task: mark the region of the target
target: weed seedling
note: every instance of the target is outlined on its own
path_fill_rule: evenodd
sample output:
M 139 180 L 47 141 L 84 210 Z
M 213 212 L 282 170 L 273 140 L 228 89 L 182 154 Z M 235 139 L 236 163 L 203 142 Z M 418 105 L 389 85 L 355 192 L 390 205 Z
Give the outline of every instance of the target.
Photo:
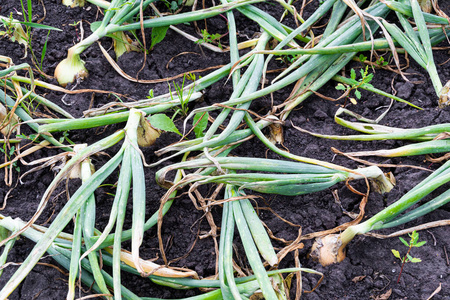
M 389 64 L 389 63 L 390 62 L 386 61 L 385 60 L 381 55 L 376 61 L 375 63 L 379 66 L 381 67 L 386 66 Z
M 28 44 L 29 44 L 27 35 L 23 29 L 19 21 L 13 19 L 13 15 L 12 12 L 8 18 L 1 16 L 0 17 L 0 24 L 3 29 L 4 27 L 4 30 L 0 30 L 0 38 L 4 36 L 9 38 L 12 42 L 17 42 L 20 44 L 24 45 L 26 50 Z
M 8 149 L 8 147 L 7 143 L 4 143 L 2 148 L 1 146 L 0 148 L 0 152 L 4 154 L 5 158 L 5 161 L 11 161 L 13 157 L 15 150 L 15 146 L 10 147 L 10 149 Z M 20 172 L 20 168 L 17 164 L 17 162 L 14 162 L 12 165 L 14 169 L 18 172 Z
M 188 109 L 189 109 L 188 104 L 193 92 L 194 92 L 195 85 L 195 80 L 196 78 L 194 74 L 188 73 L 183 76 L 183 80 L 181 84 L 182 85 L 180 85 L 175 82 L 174 83 L 175 90 L 180 103 L 180 107 L 176 109 L 176 110 L 173 116 L 172 115 L 172 120 L 174 120 L 175 116 L 180 112 L 183 116 L 187 115 Z M 191 80 L 194 82 L 194 83 L 189 89 L 187 92 L 187 95 L 184 95 L 185 89 L 185 83 L 186 79 Z M 172 100 L 174 100 L 174 97 L 171 88 L 170 83 L 169 86 L 169 92 Z
M 208 33 L 206 29 L 203 29 L 201 30 L 203 38 L 196 41 L 195 43 L 199 44 L 208 43 L 213 44 L 217 43 L 217 44 L 220 49 L 224 49 L 223 48 L 220 42 L 221 34 L 217 33 L 216 34 L 212 34 Z
M 420 260 L 422 259 L 413 257 L 409 254 L 412 248 L 415 247 L 420 247 L 427 243 L 424 241 L 419 242 L 419 234 L 415 231 L 414 231 L 409 235 L 411 239 L 410 239 L 409 243 L 401 237 L 399 237 L 400 241 L 408 248 L 407 252 L 405 256 L 401 257 L 399 251 L 398 251 L 394 249 L 391 250 L 394 256 L 400 260 L 401 260 L 401 269 L 398 278 L 397 283 L 399 283 L 403 269 L 405 264 L 410 262 L 413 263 L 418 263 L 422 261 Z
M 183 0 L 179 0 L 173 1 L 164 0 L 163 2 L 166 7 L 173 13 L 174 13 L 179 9 L 180 9 L 183 3 Z
M 349 97 L 348 96 L 351 91 L 354 90 L 355 97 L 359 100 L 361 99 L 361 92 L 357 89 L 359 88 L 363 85 L 370 87 L 374 88 L 373 87 L 370 83 L 373 78 L 374 74 L 368 72 L 370 66 L 366 66 L 364 69 L 360 69 L 361 78 L 357 82 L 356 77 L 356 71 L 352 68 L 350 74 L 352 81 L 353 81 L 351 85 L 345 85 L 341 83 L 339 83 L 336 87 L 337 90 L 340 90 L 345 91 L 346 94 L 351 103 L 355 105 L 357 104 L 357 100 L 355 98 Z M 364 61 L 363 58 L 359 57 L 361 61 Z

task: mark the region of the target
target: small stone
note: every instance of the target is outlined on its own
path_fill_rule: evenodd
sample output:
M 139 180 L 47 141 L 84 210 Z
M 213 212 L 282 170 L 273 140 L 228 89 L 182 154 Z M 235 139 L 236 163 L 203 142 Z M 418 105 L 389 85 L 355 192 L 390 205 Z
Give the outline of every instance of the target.
M 306 122 L 306 117 L 305 117 L 302 115 L 298 116 L 296 116 L 296 117 L 292 119 L 291 123 L 294 123 L 292 124 L 298 126 Z
M 383 280 L 379 279 L 377 280 L 375 280 L 373 284 L 373 285 L 375 288 L 379 289 L 383 288 L 385 284 L 384 284 Z
M 397 90 L 397 97 L 405 99 L 407 99 L 411 96 L 414 85 L 413 83 L 409 82 L 400 82 L 395 85 L 395 89 Z
M 404 297 L 405 295 L 403 291 L 399 289 L 393 289 L 393 292 L 397 295 L 401 297 Z
M 316 110 L 315 114 L 314 112 L 314 117 L 320 120 L 324 120 L 324 119 L 328 118 L 328 116 L 324 111 L 320 110 Z

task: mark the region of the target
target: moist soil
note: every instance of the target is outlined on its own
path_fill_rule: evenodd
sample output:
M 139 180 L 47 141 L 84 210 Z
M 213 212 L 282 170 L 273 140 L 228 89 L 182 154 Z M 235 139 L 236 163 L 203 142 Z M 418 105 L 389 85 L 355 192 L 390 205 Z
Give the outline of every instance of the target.
M 348 245 L 347 257 L 342 263 L 325 267 L 307 258 L 312 240 L 306 240 L 298 255 L 301 265 L 324 273 L 324 279 L 314 293 L 303 293 L 303 299 L 427 299 L 440 287 L 433 299 L 450 299 L 450 271 L 447 253 L 450 249 L 450 238 L 447 226 L 420 231 L 420 240 L 428 241 L 424 247 L 414 249 L 410 254 L 423 260 L 419 263 L 406 265 L 399 284 L 397 280 L 400 269 L 399 261 L 394 257 L 390 249 L 398 249 L 403 255 L 407 250 L 398 238 L 380 239 L 368 236 L 358 236 Z M 363 90 L 361 100 L 354 106 L 344 99 L 334 102 L 313 95 L 293 112 L 284 127 L 284 148 L 295 154 L 335 163 L 351 168 L 360 167 L 359 163 L 333 154 L 331 146 L 343 151 L 355 151 L 393 148 L 407 144 L 399 141 L 355 142 L 324 140 L 299 132 L 293 125 L 324 134 L 352 134 L 352 132 L 335 124 L 332 117 L 342 104 L 368 118 L 377 118 L 390 103 L 389 99 Z M 293 197 L 263 195 L 257 200 L 260 217 L 277 237 L 290 241 L 297 239 L 299 228 L 306 234 L 331 229 L 352 220 L 351 213 L 358 213 L 361 197 L 352 192 L 343 184 L 337 184 L 330 189 L 312 194 Z M 202 277 L 214 275 L 216 259 L 213 238 L 197 238 L 211 230 L 201 211 L 196 210 L 188 196 L 183 194 L 177 200 L 164 218 L 163 239 L 167 256 L 172 266 L 192 268 Z M 371 68 L 374 76 L 372 83 L 375 87 L 403 98 L 423 108 L 419 110 L 397 101 L 380 124 L 403 128 L 415 128 L 450 121 L 450 111 L 437 109 L 437 100 L 429 77 L 422 68 L 411 60 L 407 70 L 409 82 L 392 72 Z M 40 1 L 33 1 L 33 22 L 45 17 L 41 23 L 63 29 L 63 32 L 50 32 L 43 69 L 46 74 L 52 74 L 58 62 L 65 57 L 67 49 L 82 38 L 90 34 L 89 23 L 102 18 L 96 6 L 88 4 L 83 8 L 66 8 L 57 0 L 44 1 L 46 11 Z M 229 54 L 213 52 L 192 42 L 169 30 L 165 39 L 150 52 L 139 75 L 140 79 L 157 79 L 171 77 L 184 72 L 228 63 Z M 168 82 L 153 84 L 133 83 L 119 76 L 106 60 L 97 45 L 92 45 L 81 55 L 90 74 L 88 79 L 68 89 L 102 89 L 120 94 L 123 101 L 146 98 L 151 88 L 156 96 L 168 92 Z M 19 176 L 33 167 L 20 162 L 20 172 L 14 171 L 12 186 L 0 183 L 0 200 L 3 204 L 3 215 L 29 220 L 35 211 L 43 193 L 54 177 L 56 172 L 48 168 L 40 169 L 18 180 Z M 67 274 L 49 257 L 44 257 L 9 299 L 63 299 L 67 291 Z M 398 184 L 391 192 L 383 195 L 371 192 L 366 209 L 365 218 L 370 217 L 399 198 L 428 175 L 429 171 L 407 167 L 383 167 L 384 172 L 392 172 Z M 81 117 L 85 110 L 118 100 L 111 94 L 87 93 L 68 95 L 38 88 L 37 92 L 59 105 L 76 117 Z M 155 285 L 146 278 L 123 274 L 123 284 L 140 296 L 163 298 L 182 298 L 199 294 L 198 290 L 176 290 Z M 97 228 L 102 230 L 108 220 L 117 174 L 109 179 L 96 193 L 97 207 Z M 74 180 L 60 186 L 37 223 L 49 224 L 80 183 Z M 203 99 L 190 105 L 190 109 L 228 100 L 232 90 L 231 83 L 223 80 L 206 89 Z M 121 128 L 124 123 L 102 128 L 67 132 L 71 142 L 91 144 Z M 146 168 L 147 204 L 147 217 L 159 208 L 159 201 L 166 191 L 155 183 L 154 176 L 158 168 Z M 282 159 L 266 149 L 262 143 L 254 139 L 233 150 L 233 155 Z M 282 103 L 289 95 L 292 86 L 253 102 L 251 110 L 263 115 L 268 112 L 272 104 Z M 380 159 L 368 158 L 373 162 L 395 165 L 412 165 L 434 170 L 441 164 L 428 162 L 424 156 Z M 26 62 L 31 64 L 30 53 L 24 58 L 24 48 L 4 38 L 0 40 L 0 55 L 11 57 L 16 65 Z M 122 56 L 117 63 L 134 78 L 143 65 L 143 53 L 132 52 Z M 157 262 L 161 263 L 155 228 L 146 232 L 141 251 L 142 258 L 158 258 Z M 450 206 L 446 205 L 430 214 L 390 231 L 380 232 L 385 234 L 431 221 L 450 219 Z M 14 246 L 8 258 L 8 262 L 21 263 L 35 245 L 23 237 Z M 236 12 L 238 35 L 241 41 L 260 31 L 257 24 Z M 450 79 L 449 50 L 434 51 L 439 75 L 443 83 Z M 178 140 L 176 134 L 164 133 L 155 145 L 143 151 L 148 163 L 157 161 L 154 151 Z M 227 25 L 225 17 L 219 16 L 197 24 L 201 29 L 207 27 L 209 33 L 227 34 Z M 2 0 L 0 4 L 1 15 L 21 19 L 19 0 Z M 32 47 L 39 59 L 46 40 L 47 31 L 33 30 Z M 60 153 L 58 149 L 49 148 L 39 151 L 24 160 L 28 162 Z M 235 258 L 245 269 L 247 263 L 237 232 L 235 238 L 236 249 Z M 340 92 L 335 89 L 336 82 L 330 82 L 318 91 L 328 97 L 339 98 Z M 317 276 L 303 275 L 303 291 L 311 290 L 319 280 Z M 256 5 L 279 19 L 280 11 L 269 2 Z M 0 281 L 1 288 L 17 268 L 14 264 L 6 267 Z M 295 265 L 294 256 L 291 252 L 281 263 L 279 267 L 291 267 Z M 222 207 L 216 205 L 212 210 L 216 224 L 220 224 Z M 111 39 L 101 39 L 103 47 L 114 57 Z M 318 1 L 314 1 L 303 11 L 307 18 L 318 6 Z M 92 159 L 97 169 L 107 160 L 106 154 Z M 361 69 L 360 62 L 352 62 L 344 71 L 348 77 L 350 68 Z M 363 182 L 351 182 L 354 188 L 361 191 L 366 190 Z M 287 67 L 282 61 L 274 60 L 271 69 Z M 183 30 L 195 35 L 194 26 L 180 25 Z M 449 14 L 450 5 L 443 0 L 440 7 Z M 107 154 L 112 156 L 119 146 L 108 149 Z M 279 248 L 286 245 L 274 239 L 274 245 Z M 86 286 L 79 296 L 91 294 Z M 176 124 L 181 129 L 183 120 L 177 117 Z M 150 38 L 150 30 L 145 31 L 147 45 Z M 295 27 L 293 20 L 288 18 L 285 23 Z M 32 133 L 23 125 L 21 130 L 26 134 Z M 211 190 L 203 189 L 204 196 L 211 194 Z M 40 113 L 49 115 L 48 111 L 39 108 Z M 227 45 L 227 35 L 220 42 Z M 0 169 L 0 177 L 4 178 L 4 170 Z M 299 11 L 302 3 L 296 3 L 296 7 Z M 332 196 L 334 190 L 340 202 Z M 69 225 L 66 231 L 71 232 L 73 226 Z M 55 79 L 45 79 L 55 84 Z M 126 225 L 131 225 L 128 217 Z

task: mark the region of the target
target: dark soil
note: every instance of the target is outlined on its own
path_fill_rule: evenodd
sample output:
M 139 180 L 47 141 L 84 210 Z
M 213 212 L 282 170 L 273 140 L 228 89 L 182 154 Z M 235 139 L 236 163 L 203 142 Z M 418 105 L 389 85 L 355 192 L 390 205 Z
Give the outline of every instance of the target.
M 391 299 L 426 299 L 442 284 L 441 290 L 432 299 L 450 299 L 450 272 L 447 254 L 450 250 L 450 238 L 447 226 L 420 232 L 420 239 L 428 242 L 425 246 L 413 250 L 413 256 L 421 258 L 421 263 L 406 265 L 400 283 L 396 283 L 400 267 L 390 250 L 396 249 L 403 253 L 407 251 L 397 237 L 383 240 L 365 236 L 358 237 L 349 245 L 346 259 L 340 264 L 324 267 L 306 258 L 312 242 L 307 240 L 299 256 L 302 266 L 323 272 L 326 278 L 313 293 L 303 294 L 303 299 L 386 299 L 377 297 L 392 290 Z M 285 147 L 295 154 L 333 162 L 347 167 L 356 168 L 359 164 L 331 153 L 330 146 L 345 151 L 393 148 L 405 143 L 389 141 L 367 142 L 345 142 L 320 139 L 299 132 L 291 125 L 326 134 L 351 134 L 333 122 L 334 113 L 344 101 L 332 102 L 313 96 L 292 113 L 284 129 Z M 167 243 L 166 252 L 170 260 L 182 257 L 195 244 L 190 255 L 171 265 L 194 269 L 202 278 L 215 274 L 215 258 L 213 238 L 195 240 L 199 232 L 207 232 L 209 227 L 201 212 L 196 210 L 186 195 L 178 198 L 164 219 L 163 238 Z M 289 197 L 266 195 L 259 202 L 260 207 L 269 207 L 281 217 L 301 226 L 303 234 L 330 229 L 352 220 L 343 211 L 358 212 L 360 197 L 354 194 L 343 184 L 335 185 L 342 205 L 334 200 L 331 189 L 305 196 Z M 450 121 L 449 110 L 438 110 L 436 97 L 428 76 L 421 67 L 411 61 L 408 71 L 410 81 L 423 81 L 420 85 L 406 82 L 391 72 L 376 69 L 372 85 L 393 94 L 392 85 L 397 91 L 397 95 L 423 108 L 418 110 L 401 103 L 395 103 L 381 124 L 404 128 L 413 128 Z M 145 67 L 139 75 L 140 79 L 159 79 L 177 75 L 185 71 L 204 68 L 228 63 L 229 55 L 215 53 L 190 42 L 169 29 L 164 41 L 156 46 L 147 59 Z M 43 72 L 52 75 L 57 63 L 66 56 L 66 50 L 80 38 L 80 25 L 71 26 L 81 20 L 85 36 L 90 35 L 89 22 L 95 21 L 99 13 L 94 5 L 71 9 L 64 7 L 59 0 L 47 0 L 45 4 L 46 14 L 44 24 L 61 28 L 64 32 L 51 32 Z M 86 88 L 113 91 L 134 99 L 144 99 L 151 88 L 156 96 L 168 92 L 167 83 L 145 85 L 130 82 L 119 76 L 103 57 L 97 45 L 92 45 L 82 56 L 90 75 L 88 79 L 78 85 L 76 89 Z M 15 185 L 20 174 L 14 173 L 14 183 L 12 188 L 0 183 L 0 202 L 7 201 L 2 214 L 27 220 L 33 215 L 44 191 L 55 175 L 47 168 L 31 174 Z M 66 281 L 68 276 L 49 266 L 37 265 L 9 299 L 64 299 L 67 291 Z M 429 172 L 403 167 L 383 169 L 393 173 L 397 181 L 396 187 L 388 194 L 371 193 L 366 210 L 366 216 L 371 216 L 400 197 L 427 176 Z M 91 106 L 98 107 L 116 99 L 111 95 L 95 93 L 68 95 L 64 99 L 62 94 L 41 89 L 37 91 L 78 117 Z M 143 278 L 127 275 L 122 283 L 140 296 L 166 298 L 181 298 L 198 294 L 198 290 L 179 291 L 160 287 Z M 389 99 L 363 91 L 362 99 L 349 108 L 372 119 L 380 114 L 379 107 L 389 105 Z M 260 210 L 260 217 L 277 237 L 292 241 L 297 237 L 298 229 L 283 222 L 268 210 Z M 154 173 L 158 170 L 146 168 L 147 216 L 155 212 L 165 191 L 154 182 Z M 114 189 L 106 185 L 95 194 L 98 204 L 97 225 L 100 230 L 107 222 Z M 118 124 L 97 130 L 82 130 L 69 132 L 70 139 L 76 143 L 92 143 L 122 127 Z M 195 103 L 192 107 L 226 101 L 232 92 L 231 83 L 222 81 L 207 89 L 203 103 Z M 241 156 L 280 158 L 268 151 L 259 141 L 251 140 L 232 153 Z M 67 200 L 63 185 L 55 194 L 38 223 L 47 225 Z M 25 62 L 31 63 L 29 55 L 23 59 L 24 49 L 4 38 L 0 42 L 0 55 L 11 57 L 16 65 Z M 143 53 L 129 53 L 119 59 L 119 64 L 130 76 L 135 76 L 143 61 Z M 417 165 L 433 170 L 440 166 L 426 161 L 424 156 L 372 160 L 380 163 Z M 156 229 L 147 231 L 141 252 L 145 259 L 159 256 Z M 7 261 L 19 263 L 26 258 L 33 246 L 32 242 L 22 238 L 15 245 Z M 396 230 L 431 221 L 450 218 L 450 205 L 445 206 Z M 162 136 L 154 146 L 144 152 L 147 162 L 157 161 L 154 151 L 177 140 L 177 135 L 167 133 Z M 260 27 L 237 13 L 237 26 L 241 37 L 252 36 Z M 0 14 L 8 17 L 11 12 L 19 20 L 20 2 L 16 0 L 1 0 Z M 207 21 L 208 33 L 227 33 L 226 21 L 220 16 Z M 45 42 L 47 31 L 33 30 L 33 47 L 38 57 Z M 272 102 L 269 96 L 254 102 L 251 110 L 265 115 Z M 330 82 L 318 92 L 337 99 L 339 93 L 335 88 L 336 83 Z M 437 65 L 443 83 L 450 79 L 450 64 Z M 318 277 L 306 275 L 303 279 L 303 290 L 310 290 L 317 283 Z M 60 153 L 58 149 L 45 149 L 26 159 L 31 160 Z M 41 3 L 33 0 L 33 14 L 36 21 L 44 16 Z M 7 266 L 0 280 L 0 288 L 16 270 L 16 266 Z M 445 63 L 449 57 L 447 50 L 435 51 L 436 64 Z M 289 96 L 290 87 L 274 94 L 275 103 L 280 103 Z M 268 3 L 262 3 L 259 7 L 279 18 L 279 11 Z M 294 267 L 294 257 L 290 253 L 279 267 Z M 213 207 L 216 224 L 220 224 L 221 207 Z M 305 17 L 309 16 L 317 5 L 316 1 L 306 7 Z M 94 164 L 99 168 L 106 160 L 106 156 L 94 158 Z M 450 8 L 448 1 L 441 1 L 441 8 L 449 14 Z M 361 181 L 353 186 L 362 192 L 366 187 Z M 245 257 L 236 234 L 235 242 L 240 250 L 239 257 Z M 21 174 L 32 167 L 19 163 Z M 182 25 L 183 29 L 195 35 L 192 26 Z M 111 43 L 110 39 L 103 39 L 102 44 L 107 49 Z M 273 68 L 285 67 L 282 62 L 275 61 Z M 362 67 L 359 63 L 354 62 L 346 69 Z M 70 182 L 72 193 L 80 183 Z M 274 246 L 281 247 L 285 245 L 274 241 Z M 47 257 L 42 262 L 55 263 Z M 117 178 L 113 177 L 108 183 L 114 184 Z M 112 155 L 117 147 L 107 151 Z M 202 29 L 205 22 L 197 22 Z M 150 41 L 150 31 L 145 35 Z M 0 178 L 5 174 L 1 168 Z M 176 125 L 183 125 L 180 119 Z

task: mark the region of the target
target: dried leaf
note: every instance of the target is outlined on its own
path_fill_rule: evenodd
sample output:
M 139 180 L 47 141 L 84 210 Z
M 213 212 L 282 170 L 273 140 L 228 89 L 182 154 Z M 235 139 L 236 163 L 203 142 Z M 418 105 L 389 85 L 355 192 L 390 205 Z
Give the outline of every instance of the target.
M 433 297 L 438 293 L 442 290 L 441 289 L 442 283 L 439 283 L 439 285 L 436 289 L 427 299 L 428 300 L 432 299 L 432 297 Z
M 386 293 L 379 295 L 374 298 L 374 300 L 385 300 L 389 299 L 392 293 L 392 289 L 389 289 Z
M 363 276 L 357 276 L 352 279 L 352 282 L 356 283 L 362 281 L 365 277 L 366 279 L 366 275 L 361 275 Z

